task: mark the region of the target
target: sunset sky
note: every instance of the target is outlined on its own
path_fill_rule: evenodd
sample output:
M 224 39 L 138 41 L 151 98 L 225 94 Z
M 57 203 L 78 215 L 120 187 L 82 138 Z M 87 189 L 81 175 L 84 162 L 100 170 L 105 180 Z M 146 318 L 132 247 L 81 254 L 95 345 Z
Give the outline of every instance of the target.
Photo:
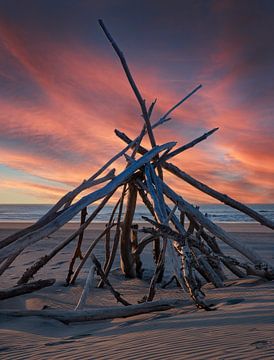
M 113 134 L 115 127 L 133 137 L 138 135 L 143 124 L 139 107 L 114 52 L 98 25 L 97 18 L 102 18 L 123 51 L 138 85 L 148 104 L 158 98 L 152 121 L 156 120 L 184 96 L 199 84 L 204 86 L 172 115 L 172 120 L 155 131 L 157 144 L 175 140 L 181 145 L 215 127 L 221 128 L 203 143 L 174 158 L 174 163 L 199 180 L 245 203 L 274 203 L 274 10 L 274 0 L 215 0 L 171 0 L 167 1 L 131 0 L 0 0 L 0 203 L 53 203 L 63 194 L 89 176 L 125 145 Z M 194 190 L 172 176 L 165 175 L 172 187 L 192 202 L 213 202 L 210 198 Z M 120 161 L 116 170 L 121 171 L 124 165 Z

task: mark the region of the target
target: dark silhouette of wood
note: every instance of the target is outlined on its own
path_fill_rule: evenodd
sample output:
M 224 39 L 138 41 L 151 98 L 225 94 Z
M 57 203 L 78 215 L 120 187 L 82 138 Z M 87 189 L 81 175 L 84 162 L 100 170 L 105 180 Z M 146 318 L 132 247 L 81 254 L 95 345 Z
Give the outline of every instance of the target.
M 55 279 L 47 279 L 45 280 L 40 280 L 26 284 L 16 286 L 8 289 L 4 289 L 0 290 L 0 300 L 4 300 L 9 298 L 18 296 L 33 292 L 52 285 L 55 283 Z
M 130 182 L 128 188 L 128 195 L 126 209 L 123 223 L 122 227 L 122 231 L 120 245 L 120 260 L 121 268 L 124 273 L 126 277 L 132 278 L 136 277 L 136 269 L 134 259 L 132 253 L 131 230 L 134 215 L 136 207 L 137 197 L 137 189 L 133 182 Z

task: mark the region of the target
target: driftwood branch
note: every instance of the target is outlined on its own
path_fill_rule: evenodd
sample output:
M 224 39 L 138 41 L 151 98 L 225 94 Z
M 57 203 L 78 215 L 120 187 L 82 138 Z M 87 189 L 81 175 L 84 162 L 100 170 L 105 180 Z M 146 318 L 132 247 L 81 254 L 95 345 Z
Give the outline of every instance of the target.
M 205 133 L 201 136 L 186 144 L 180 147 L 169 153 L 165 156 L 162 156 L 161 161 L 166 161 L 185 151 L 193 147 L 200 142 L 206 139 L 211 135 L 216 132 L 219 128 L 215 128 Z
M 90 321 L 111 319 L 118 318 L 123 318 L 152 312 L 163 311 L 168 310 L 175 307 L 181 306 L 184 304 L 190 304 L 186 301 L 180 300 L 161 300 L 153 302 L 135 305 L 125 306 L 117 306 L 113 307 L 101 308 L 89 310 L 81 310 L 77 311 L 71 310 L 52 310 L 48 309 L 42 310 L 24 310 L 20 311 L 8 310 L 0 310 L 0 316 L 17 317 L 26 317 L 39 316 L 45 318 L 49 318 L 57 320 L 62 322 L 66 324 L 76 322 L 81 322 Z
M 122 232 L 120 242 L 120 260 L 121 268 L 124 273 L 126 277 L 132 278 L 136 278 L 136 268 L 134 260 L 132 253 L 131 234 L 131 228 L 133 220 L 136 207 L 137 199 L 137 189 L 133 181 L 130 181 L 128 187 L 128 195 L 126 208 L 125 215 L 122 227 Z
M 75 310 L 80 310 L 85 307 L 87 300 L 91 292 L 91 291 L 95 284 L 94 283 L 94 277 L 96 268 L 95 265 L 92 264 L 89 271 L 84 288 L 81 295 L 79 300 L 75 308 Z
M 40 280 L 26 284 L 13 287 L 8 289 L 4 289 L 0 290 L 0 300 L 4 300 L 13 297 L 33 292 L 52 285 L 55 283 L 55 279 L 48 279 L 44 280 Z
M 68 274 L 66 279 L 66 283 L 69 284 L 73 273 L 73 268 L 76 260 L 78 257 L 81 261 L 83 257 L 81 251 L 81 247 L 83 239 L 84 233 L 84 229 L 79 235 L 78 241 L 73 255 L 69 266 Z M 81 226 L 85 223 L 87 214 L 87 208 L 83 208 L 81 212 L 81 217 L 80 226 Z
M 143 117 L 146 124 L 146 126 L 149 137 L 152 147 L 156 147 L 156 142 L 153 134 L 151 125 L 149 120 L 149 116 L 145 103 L 145 101 L 142 96 L 132 76 L 127 63 L 124 56 L 122 52 L 113 38 L 111 34 L 110 34 L 102 20 L 100 18 L 99 23 L 105 34 L 107 38 L 111 44 L 119 58 L 128 80 L 133 91 L 141 108 L 142 114 Z

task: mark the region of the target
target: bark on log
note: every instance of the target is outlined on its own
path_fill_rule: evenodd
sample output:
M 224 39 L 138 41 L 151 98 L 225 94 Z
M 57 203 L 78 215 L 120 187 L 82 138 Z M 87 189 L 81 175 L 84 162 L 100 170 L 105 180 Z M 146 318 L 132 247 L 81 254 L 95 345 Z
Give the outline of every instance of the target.
M 8 289 L 4 289 L 0 290 L 0 300 L 4 300 L 13 297 L 33 292 L 52 285 L 55 283 L 55 279 L 48 279 L 44 280 L 40 280 L 26 284 L 13 287 Z

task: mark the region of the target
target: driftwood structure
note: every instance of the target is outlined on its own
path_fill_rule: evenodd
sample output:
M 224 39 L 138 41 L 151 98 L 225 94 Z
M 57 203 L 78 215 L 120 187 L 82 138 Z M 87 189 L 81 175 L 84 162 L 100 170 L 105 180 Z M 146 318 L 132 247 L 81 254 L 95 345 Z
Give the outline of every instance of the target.
M 173 274 L 170 281 L 174 280 L 187 292 L 198 308 L 211 310 L 211 306 L 207 303 L 202 287 L 207 281 L 217 287 L 222 287 L 225 279 L 225 267 L 237 277 L 253 275 L 270 280 L 274 279 L 274 271 L 271 265 L 262 259 L 260 255 L 226 232 L 172 189 L 165 181 L 165 172 L 168 172 L 185 182 L 225 204 L 239 210 L 263 225 L 274 230 L 274 223 L 252 209 L 204 184 L 171 163 L 172 158 L 200 143 L 216 132 L 218 128 L 213 129 L 186 144 L 175 149 L 176 142 L 157 144 L 154 129 L 170 120 L 171 113 L 186 100 L 200 89 L 201 84 L 171 108 L 157 121 L 152 124 L 151 119 L 156 100 L 148 107 L 132 75 L 122 52 L 102 21 L 99 19 L 99 24 L 120 60 L 124 71 L 140 107 L 144 123 L 139 135 L 135 139 L 131 139 L 123 132 L 115 130 L 116 135 L 126 144 L 125 148 L 117 154 L 87 180 L 65 195 L 39 220 L 35 224 L 8 237 L 0 242 L 0 276 L 26 248 L 54 233 L 81 212 L 81 222 L 79 228 L 47 254 L 43 256 L 24 272 L 14 288 L 1 291 L 0 299 L 27 292 L 34 287 L 27 282 L 57 254 L 72 241 L 77 241 L 71 260 L 66 281 L 68 286 L 75 283 L 87 259 L 90 266 L 84 290 L 75 309 L 83 312 L 76 315 L 64 312 L 52 312 L 41 316 L 50 316 L 66 321 L 79 321 L 83 319 L 103 318 L 116 316 L 126 316 L 149 311 L 166 309 L 172 306 L 167 302 L 157 303 L 153 306 L 142 304 L 133 306 L 115 290 L 110 283 L 108 277 L 119 248 L 121 269 L 125 276 L 131 278 L 137 277 L 142 278 L 142 251 L 148 244 L 153 243 L 153 254 L 155 262 L 155 271 L 147 290 L 147 294 L 140 298 L 140 303 L 148 303 L 154 299 L 158 282 L 162 279 L 165 269 L 165 259 L 169 256 Z M 102 311 L 89 313 L 82 310 L 95 285 L 108 287 L 118 301 L 132 310 L 111 309 L 107 312 Z M 102 233 L 90 243 L 88 250 L 83 255 L 81 247 L 85 230 L 115 194 L 120 192 L 120 196 Z M 143 217 L 149 226 L 140 229 L 134 222 L 137 201 L 142 202 L 147 208 L 152 217 Z M 100 264 L 93 251 L 97 244 L 105 239 L 105 257 L 104 264 Z M 114 162 L 124 155 L 126 161 L 124 170 L 116 175 L 114 169 L 102 175 Z M 220 248 L 220 242 L 224 242 L 247 260 L 240 261 L 238 257 L 227 256 Z M 91 214 L 87 215 L 87 207 L 98 200 L 102 201 Z M 150 148 L 142 147 L 141 142 L 147 133 L 150 143 Z M 89 188 L 89 195 L 80 198 L 81 192 Z M 103 184 L 97 191 L 90 190 L 94 185 Z M 95 272 L 100 276 L 100 282 L 96 285 Z M 114 236 L 112 240 L 110 230 L 114 228 Z M 17 313 L 13 316 L 23 316 L 24 314 Z M 144 236 L 139 240 L 141 232 Z M 78 267 L 74 268 L 77 260 Z

